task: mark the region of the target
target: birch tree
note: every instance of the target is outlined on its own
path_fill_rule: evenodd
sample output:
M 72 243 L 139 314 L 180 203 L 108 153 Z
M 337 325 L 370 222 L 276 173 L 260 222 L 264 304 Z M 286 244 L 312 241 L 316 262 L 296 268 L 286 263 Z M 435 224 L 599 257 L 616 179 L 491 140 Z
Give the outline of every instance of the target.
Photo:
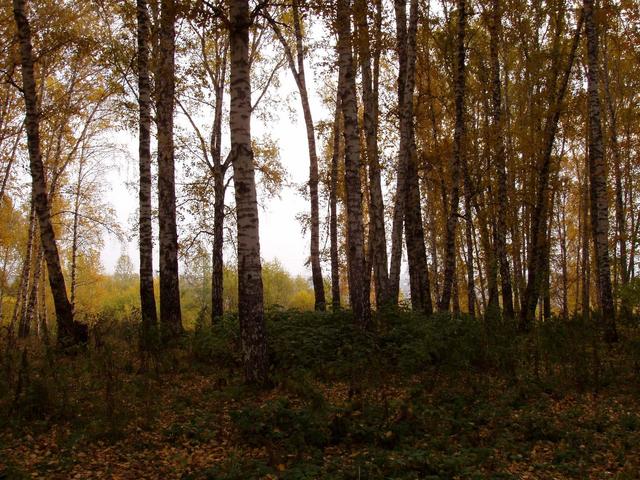
M 590 197 L 591 231 L 594 242 L 599 303 L 607 341 L 614 342 L 618 338 L 615 319 L 615 311 L 611 279 L 609 251 L 609 202 L 607 188 L 607 170 L 605 162 L 601 118 L 601 108 L 599 94 L 599 60 L 598 56 L 599 40 L 596 22 L 596 13 L 593 0 L 584 0 L 584 16 L 587 46 L 588 72 L 587 76 L 588 94 L 588 115 L 589 129 L 588 162 Z
M 158 145 L 158 189 L 160 273 L 160 320 L 165 338 L 174 338 L 183 332 L 181 313 L 178 268 L 178 243 L 176 217 L 175 168 L 174 151 L 174 106 L 175 84 L 175 33 L 176 11 L 174 0 L 161 0 L 161 7 L 159 37 L 159 52 L 157 61 L 156 88 L 157 129 Z
M 348 276 L 350 303 L 354 313 L 355 320 L 361 328 L 368 328 L 370 320 L 369 286 L 366 281 L 366 264 L 364 248 L 364 235 L 361 175 L 361 155 L 356 98 L 356 90 L 351 29 L 351 0 L 337 0 L 336 17 L 336 28 L 338 36 L 337 48 L 339 69 L 339 82 L 340 102 L 343 120 L 343 134 L 345 146 L 345 174 L 344 179 L 346 199 Z
M 232 0 L 230 6 L 229 21 L 230 69 L 230 118 L 231 150 L 230 157 L 232 161 L 237 217 L 238 297 L 238 306 L 244 364 L 244 376 L 248 383 L 264 384 L 267 379 L 268 362 L 264 316 L 262 272 L 260 252 L 259 224 L 254 163 L 251 139 L 251 77 L 249 55 L 249 29 L 252 22 L 248 0 Z
M 151 88 L 149 66 L 149 59 L 150 23 L 147 0 L 137 0 L 137 55 L 138 77 L 139 129 L 139 235 L 139 272 L 141 311 L 143 329 L 148 330 L 157 323 L 157 317 L 153 278 L 153 240 L 151 210 L 152 181 L 151 168 Z
M 48 196 L 45 173 L 40 148 L 40 112 L 38 106 L 34 68 L 33 52 L 31 40 L 31 30 L 26 11 L 25 0 L 13 0 L 13 11 L 19 37 L 23 84 L 23 93 L 26 109 L 26 127 L 32 183 L 32 191 L 34 206 L 37 215 L 42 245 L 47 265 L 50 286 L 54 300 L 58 330 L 58 343 L 63 346 L 86 342 L 87 338 L 87 326 L 74 321 L 73 310 L 68 298 L 54 231 L 51 221 L 51 209 Z

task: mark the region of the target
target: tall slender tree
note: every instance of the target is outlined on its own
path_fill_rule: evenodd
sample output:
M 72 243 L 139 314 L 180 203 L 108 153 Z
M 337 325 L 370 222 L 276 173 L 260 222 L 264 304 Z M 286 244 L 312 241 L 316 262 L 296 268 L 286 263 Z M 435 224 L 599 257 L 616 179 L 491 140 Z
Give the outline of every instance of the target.
M 409 271 L 412 308 L 430 315 L 433 311 L 428 272 L 422 215 L 414 121 L 414 98 L 416 67 L 416 48 L 419 9 L 417 0 L 411 0 L 407 27 L 397 26 L 397 31 L 401 33 L 399 41 L 403 40 L 406 44 L 405 50 L 406 54 L 404 73 L 404 77 L 399 77 L 399 86 L 402 90 L 399 95 L 400 107 L 400 161 L 405 172 L 405 233 Z M 396 0 L 396 24 L 401 23 L 406 24 L 406 0 Z
M 340 155 L 340 100 L 338 91 L 336 98 L 333 128 L 333 146 L 331 159 L 330 172 L 329 198 L 330 206 L 330 251 L 331 273 L 332 299 L 332 306 L 334 312 L 341 308 L 340 271 L 338 245 L 338 216 L 337 211 L 338 167 Z
M 212 322 L 223 315 L 224 311 L 223 298 L 223 284 L 224 262 L 223 253 L 224 237 L 225 203 L 227 184 L 225 179 L 230 163 L 230 158 L 223 160 L 222 155 L 222 128 L 224 91 L 226 78 L 228 55 L 228 42 L 225 43 L 218 55 L 215 72 L 212 76 L 215 92 L 215 99 L 214 120 L 210 139 L 211 149 L 212 172 L 214 181 L 214 214 L 212 260 Z
M 242 346 L 244 361 L 244 376 L 247 383 L 264 384 L 267 379 L 268 362 L 264 316 L 262 272 L 260 252 L 259 225 L 253 153 L 251 141 L 251 83 L 249 53 L 249 29 L 252 23 L 248 0 L 232 0 L 230 6 L 229 30 L 230 34 L 230 114 L 231 156 L 234 173 L 234 182 L 237 218 L 238 296 L 238 304 Z
M 356 90 L 351 29 L 351 0 L 337 0 L 336 25 L 338 36 L 337 48 L 338 52 L 340 102 L 343 120 L 343 133 L 345 144 L 345 174 L 344 178 L 346 199 L 347 221 L 347 246 L 349 290 L 350 300 L 355 319 L 361 328 L 368 328 L 370 321 L 369 285 L 366 281 L 364 242 L 363 208 L 361 180 L 361 156 L 356 97 Z
M 495 238 L 495 248 L 500 274 L 503 312 L 508 319 L 514 319 L 514 311 L 510 267 L 506 249 L 507 215 L 508 199 L 504 136 L 503 131 L 502 98 L 502 93 L 500 73 L 499 48 L 502 30 L 502 13 L 500 0 L 492 0 L 492 5 L 489 23 L 490 41 L 490 54 L 492 115 L 493 154 L 498 183 L 497 216 Z
M 317 154 L 315 130 L 309 99 L 304 62 L 304 49 L 303 28 L 299 0 L 293 0 L 292 5 L 293 28 L 295 37 L 295 55 L 275 20 L 269 16 L 267 17 L 284 49 L 290 69 L 296 83 L 301 102 L 306 131 L 310 166 L 309 182 L 311 239 L 310 248 L 310 259 L 315 299 L 315 309 L 321 311 L 326 310 L 326 302 L 324 288 L 324 283 L 320 261 L 320 231 L 318 186 L 319 182 L 318 171 L 318 158 Z
M 146 330 L 157 324 L 157 317 L 153 278 L 153 248 L 151 208 L 151 185 L 152 181 L 151 168 L 151 88 L 149 68 L 149 54 L 150 24 L 147 0 L 137 0 L 137 54 L 138 76 L 139 128 L 139 253 L 140 260 L 139 269 L 141 309 L 143 333 L 143 342 L 147 335 Z
M 458 221 L 460 170 L 463 162 L 462 157 L 465 153 L 464 146 L 465 123 L 464 118 L 465 86 L 465 52 L 466 0 L 458 0 L 457 5 L 458 14 L 457 23 L 454 87 L 455 103 L 455 122 L 453 152 L 451 168 L 452 183 L 450 197 L 450 202 L 445 235 L 445 266 L 442 293 L 438 307 L 440 311 L 448 311 L 449 309 L 456 268 L 456 229 Z
M 178 268 L 178 244 L 176 214 L 175 170 L 173 128 L 174 124 L 175 82 L 175 33 L 176 11 L 174 0 L 161 0 L 159 39 L 159 50 L 156 80 L 156 99 L 158 150 L 158 189 L 160 272 L 160 320 L 165 338 L 174 338 L 183 332 L 181 313 Z
M 599 42 L 596 20 L 596 14 L 593 0 L 584 0 L 584 15 L 587 45 L 587 59 L 588 73 L 587 77 L 588 93 L 589 138 L 588 151 L 589 182 L 590 190 L 591 229 L 595 250 L 597 281 L 599 296 L 599 304 L 605 329 L 605 337 L 607 341 L 612 342 L 617 341 L 618 336 L 616 327 L 615 314 L 611 277 L 609 251 L 609 202 L 607 188 L 607 170 L 605 162 L 601 118 L 601 108 L 599 94 L 599 60 L 598 56 Z
M 363 113 L 363 119 L 369 177 L 369 252 L 375 287 L 376 303 L 378 307 L 390 303 L 389 292 L 389 281 L 384 212 L 384 206 L 381 182 L 381 170 L 379 156 L 378 138 L 379 120 L 379 66 L 381 51 L 381 31 L 382 5 L 380 1 L 375 2 L 375 13 L 374 34 L 375 40 L 373 53 L 371 47 L 371 34 L 369 26 L 367 1 L 362 0 L 356 0 L 354 7 L 354 14 L 357 26 L 358 38 L 358 57 L 362 81 Z
M 400 155 L 397 163 L 395 201 L 392 222 L 391 245 L 391 253 L 389 279 L 390 298 L 396 305 L 399 299 L 402 258 L 402 250 L 404 226 L 406 203 L 406 157 Z M 403 104 L 407 64 L 407 45 L 406 38 L 407 34 L 406 21 L 406 0 L 396 0 L 394 4 L 396 16 L 396 49 L 398 57 L 398 73 L 397 94 L 399 109 Z

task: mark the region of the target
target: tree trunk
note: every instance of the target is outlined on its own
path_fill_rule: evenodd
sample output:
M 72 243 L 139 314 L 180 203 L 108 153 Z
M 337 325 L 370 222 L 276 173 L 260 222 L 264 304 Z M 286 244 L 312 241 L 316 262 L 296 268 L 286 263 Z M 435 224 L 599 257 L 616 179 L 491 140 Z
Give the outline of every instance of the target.
M 232 0 L 230 7 L 230 58 L 231 64 L 230 93 L 231 99 L 230 112 L 231 156 L 234 172 L 234 182 L 237 218 L 238 294 L 238 304 L 242 346 L 244 361 L 244 376 L 247 383 L 263 384 L 267 381 L 268 363 L 264 317 L 262 271 L 260 253 L 259 224 L 253 155 L 251 140 L 251 84 L 249 54 L 249 28 L 251 24 L 248 0 Z
M 39 327 L 40 337 L 43 341 L 45 345 L 49 346 L 49 337 L 48 314 L 46 299 L 46 279 L 45 262 L 42 249 L 41 250 L 41 261 L 40 268 L 41 272 L 40 277 L 41 281 L 40 290 L 40 300 Z
M 312 270 L 312 279 L 314 290 L 314 302 L 315 310 L 323 312 L 326 308 L 326 303 L 320 259 L 320 223 L 319 219 L 318 170 L 318 161 L 315 134 L 315 129 L 309 101 L 304 64 L 304 50 L 302 24 L 300 16 L 300 8 L 298 0 L 294 0 L 292 6 L 293 22 L 296 46 L 296 53 L 295 58 L 289 45 L 280 30 L 276 22 L 269 18 L 271 24 L 285 51 L 289 66 L 297 86 L 300 97 L 306 131 L 310 166 L 309 185 L 310 201 L 311 205 L 310 212 L 311 233 L 310 252 L 310 259 Z
M 599 294 L 599 305 L 605 330 L 605 339 L 610 342 L 615 342 L 618 338 L 615 319 L 615 311 L 611 281 L 608 240 L 609 222 L 609 205 L 607 187 L 607 172 L 604 154 L 602 128 L 600 114 L 600 102 L 598 88 L 598 36 L 594 16 L 594 0 L 584 0 L 584 12 L 587 43 L 588 71 L 588 111 L 590 132 L 588 154 L 591 209 L 591 227 L 595 250 L 596 268 Z
M 8 285 L 7 272 L 7 267 L 10 249 L 7 245 L 3 258 L 3 263 L 1 275 L 0 280 L 0 322 L 5 322 L 3 317 L 4 313 L 4 307 L 3 309 L 5 292 Z
M 479 266 L 478 270 L 478 274 L 480 285 L 481 302 L 482 310 L 486 315 L 487 309 L 487 301 L 485 293 L 485 280 L 483 272 L 479 262 L 478 264 Z M 474 251 L 475 251 L 476 258 L 480 258 L 477 236 L 472 237 Z
M 473 241 L 474 232 L 471 205 L 471 195 L 470 179 L 467 171 L 467 166 L 465 166 L 465 197 L 464 201 L 465 205 L 465 236 L 467 256 L 466 255 L 467 278 L 467 296 L 468 312 L 473 318 L 475 315 L 475 305 L 476 301 L 475 284 Z
M 158 192 L 160 271 L 160 320 L 163 331 L 163 336 L 167 339 L 177 338 L 183 331 L 181 315 L 178 267 L 178 247 L 176 217 L 175 170 L 174 159 L 173 125 L 175 84 L 175 9 L 174 0 L 162 0 L 161 5 L 158 60 L 156 97 L 158 148 Z
M 23 331 L 23 323 L 24 313 L 26 309 L 27 298 L 29 289 L 29 280 L 33 254 L 36 223 L 36 216 L 34 202 L 32 197 L 29 218 L 29 226 L 26 249 L 21 270 L 16 299 L 13 310 L 10 328 L 12 332 L 17 322 L 18 326 L 18 336 L 22 337 L 26 336 Z
M 293 7 L 294 28 L 296 40 L 297 60 L 297 67 L 298 73 L 296 77 L 299 89 L 305 122 L 309 152 L 310 166 L 309 186 L 311 206 L 311 241 L 310 250 L 314 296 L 315 300 L 314 305 L 316 310 L 323 311 L 327 308 L 324 289 L 324 281 L 320 261 L 320 235 L 318 181 L 318 162 L 315 137 L 315 132 L 308 95 L 306 83 L 304 63 L 303 36 L 298 1 L 294 0 Z
M 500 77 L 499 46 L 501 33 L 502 15 L 500 0 L 492 0 L 492 16 L 490 22 L 490 53 L 492 97 L 492 119 L 494 156 L 498 182 L 498 203 L 495 242 L 495 248 L 500 271 L 503 314 L 508 319 L 514 319 L 514 311 L 510 267 L 506 250 L 506 225 L 507 209 L 509 202 L 507 190 L 507 180 L 505 156 L 505 147 L 503 133 L 501 83 Z
M 338 232 L 337 199 L 338 177 L 338 168 L 340 152 L 340 116 L 341 112 L 340 105 L 340 99 L 338 93 L 336 100 L 335 114 L 333 128 L 333 149 L 331 161 L 330 180 L 330 247 L 331 269 L 332 301 L 333 312 L 341 309 L 340 278 L 340 270 L 338 248 Z
M 582 209 L 582 230 L 581 234 L 582 250 L 581 267 L 582 273 L 581 277 L 582 281 L 582 294 L 581 298 L 582 310 L 582 317 L 585 322 L 589 320 L 590 316 L 590 284 L 591 286 L 590 275 L 591 270 L 590 263 L 589 232 L 589 188 L 586 177 L 582 183 L 581 199 Z M 588 131 L 586 136 L 589 136 Z
M 80 200 L 84 162 L 83 156 L 81 156 L 79 166 L 78 175 L 75 187 L 74 196 L 74 207 L 73 214 L 72 237 L 71 264 L 70 300 L 72 308 L 75 312 L 75 307 L 77 288 L 77 264 L 78 252 L 79 230 L 79 220 Z
M 13 145 L 12 150 L 7 163 L 0 188 L 0 203 L 2 202 L 11 173 L 12 166 L 16 158 L 17 149 L 21 139 L 23 126 L 22 125 L 16 135 L 16 138 Z
M 605 99 L 609 116 L 610 142 L 610 149 L 613 155 L 613 160 L 615 187 L 615 208 L 616 236 L 619 252 L 619 269 L 620 273 L 619 277 L 621 286 L 625 286 L 628 282 L 629 277 L 628 272 L 627 239 L 627 223 L 624 205 L 624 195 L 622 181 L 622 161 L 620 153 L 620 147 L 618 139 L 617 113 L 612 96 L 609 78 L 609 71 L 608 58 L 605 39 L 603 53 L 605 54 L 603 75 L 604 79 L 605 95 Z M 622 308 L 627 308 L 624 304 Z
M 153 279 L 153 263 L 152 214 L 151 197 L 152 193 L 151 154 L 151 91 L 149 67 L 149 52 L 150 24 L 147 0 L 137 0 L 137 48 L 139 104 L 139 248 L 140 263 L 139 268 L 139 281 L 143 335 L 143 342 L 146 341 L 147 333 L 153 326 L 157 325 L 157 315 Z
M 65 284 L 52 223 L 43 162 L 41 157 L 39 125 L 40 113 L 38 109 L 31 40 L 31 32 L 25 9 L 25 0 L 13 0 L 13 9 L 20 43 L 23 83 L 23 92 L 26 109 L 26 126 L 34 204 L 40 227 L 40 235 L 45 257 L 47 262 L 50 284 L 54 299 L 58 329 L 58 342 L 64 346 L 86 342 L 87 338 L 87 327 L 74 321 L 72 308 L 67 295 Z
M 562 286 L 562 317 L 565 321 L 568 320 L 569 315 L 568 294 L 568 254 L 567 239 L 568 235 L 567 230 L 567 219 L 566 212 L 568 183 L 564 182 L 561 189 L 560 196 L 560 205 L 558 211 L 558 228 L 560 232 L 560 252 L 561 264 Z
M 39 272 L 41 257 L 42 257 L 41 248 L 35 233 L 35 222 L 30 233 L 32 235 L 32 239 L 29 252 L 25 259 L 27 261 L 24 280 L 24 289 L 20 297 L 21 308 L 19 318 L 18 337 L 25 338 L 29 336 L 33 322 L 33 311 L 35 304 L 34 300 L 36 298 L 40 272 Z
M 214 214 L 212 260 L 212 322 L 224 314 L 223 293 L 224 260 L 223 256 L 224 234 L 225 204 L 225 196 L 226 192 L 225 177 L 228 166 L 227 161 L 223 163 L 221 155 L 222 117 L 225 73 L 223 73 L 216 90 L 216 99 L 215 116 L 212 134 L 212 157 L 214 169 L 213 175 L 214 179 Z M 226 65 L 226 56 L 223 63 Z
M 454 281 L 456 256 L 456 230 L 458 219 L 460 168 L 463 162 L 462 157 L 465 153 L 463 144 L 465 131 L 464 114 L 465 79 L 465 50 L 466 4 L 465 0 L 458 0 L 458 19 L 454 86 L 455 100 L 455 121 L 453 155 L 451 170 L 452 186 L 449 211 L 446 227 L 445 238 L 446 251 L 445 260 L 445 266 L 442 295 L 438 307 L 440 311 L 448 311 L 450 303 L 452 286 Z
M 458 266 L 456 262 L 456 266 L 454 272 L 454 277 L 452 287 L 452 297 L 453 311 L 454 315 L 460 314 L 461 310 L 459 298 L 459 279 L 457 274 L 457 270 Z
M 383 197 L 381 183 L 381 169 L 379 160 L 378 141 L 378 120 L 379 100 L 377 95 L 378 89 L 378 79 L 376 70 L 372 71 L 372 67 L 367 3 L 363 0 L 356 0 L 355 9 L 358 28 L 358 57 L 362 78 L 363 118 L 369 175 L 369 251 L 371 256 L 376 296 L 376 304 L 378 308 L 390 302 L 388 285 L 389 281 Z M 379 45 L 377 45 L 374 54 L 374 68 L 379 60 L 380 52 Z M 376 30 L 376 37 L 380 36 Z M 382 13 L 376 12 L 378 16 Z
M 549 181 L 551 170 L 552 152 L 563 102 L 580 38 L 584 18 L 582 10 L 578 19 L 568 60 L 558 89 L 550 100 L 550 110 L 544 130 L 544 140 L 541 155 L 536 198 L 532 219 L 531 236 L 531 244 L 532 248 L 527 260 L 528 279 L 520 313 L 520 326 L 522 330 L 528 330 L 534 317 L 542 284 L 547 238 L 547 224 L 549 216 Z
M 42 248 L 39 246 L 37 247 L 38 253 L 33 264 L 33 274 L 27 305 L 24 313 L 23 314 L 23 318 L 25 329 L 25 337 L 28 335 L 32 325 L 38 326 L 36 322 L 38 313 L 37 308 L 38 293 L 40 288 L 41 264 L 43 256 Z
M 546 242 L 546 249 L 544 253 L 545 258 L 544 262 L 543 279 L 543 299 L 542 303 L 543 307 L 542 318 L 546 321 L 551 320 L 551 281 L 550 276 L 551 272 L 550 268 L 551 264 L 551 242 L 553 223 L 553 211 L 554 205 L 555 191 L 554 189 L 551 193 L 548 230 Z
M 311 231 L 310 254 L 315 301 L 315 309 L 321 311 L 326 310 L 326 304 L 323 279 L 320 261 L 319 234 L 318 164 L 315 134 L 315 130 L 309 102 L 304 65 L 304 52 L 302 28 L 298 2 L 294 1 L 292 6 L 296 47 L 296 58 L 275 21 L 269 19 L 286 53 L 290 69 L 298 87 L 305 123 L 310 163 L 310 173 L 309 182 L 311 209 Z
M 400 153 L 398 157 L 394 210 L 392 222 L 390 271 L 389 276 L 390 299 L 393 304 L 397 304 L 399 299 L 402 258 L 402 247 L 406 205 L 407 189 L 406 181 L 407 171 L 406 157 Z M 396 47 L 398 58 L 398 74 L 397 93 L 400 119 L 402 122 L 402 112 L 404 104 L 405 81 L 407 74 L 407 45 L 406 0 L 394 0 L 396 20 Z M 400 132 L 407 130 L 402 128 Z M 401 152 L 406 149 L 401 148 Z
M 369 327 L 370 317 L 369 285 L 365 282 L 366 274 L 366 263 L 364 247 L 364 234 L 361 177 L 361 158 L 356 99 L 356 88 L 351 39 L 350 10 L 350 0 L 338 0 L 336 25 L 338 34 L 339 76 L 339 85 L 341 109 L 343 114 L 343 133 L 345 144 L 345 192 L 346 196 L 348 271 L 350 301 L 356 322 L 363 329 Z
M 416 44 L 418 17 L 418 0 L 410 0 L 410 13 L 406 38 L 406 63 L 405 78 L 398 81 L 403 83 L 402 102 L 400 109 L 400 159 L 406 166 L 405 232 L 409 270 L 412 308 L 416 311 L 420 311 L 428 315 L 433 313 L 427 262 L 421 207 L 421 199 L 419 185 L 419 176 L 417 166 L 417 153 L 414 123 L 414 100 L 416 57 Z M 406 0 L 396 1 L 396 22 L 401 21 L 406 22 Z
M 224 314 L 223 292 L 224 266 L 223 250 L 224 242 L 224 231 L 226 184 L 225 179 L 229 163 L 229 159 L 222 161 L 222 128 L 224 89 L 226 77 L 228 43 L 225 44 L 217 60 L 215 74 L 211 74 L 215 90 L 215 100 L 214 119 L 210 142 L 210 146 L 212 161 L 212 173 L 214 181 L 214 217 L 212 255 L 212 276 L 211 293 L 212 307 L 211 316 L 212 323 Z

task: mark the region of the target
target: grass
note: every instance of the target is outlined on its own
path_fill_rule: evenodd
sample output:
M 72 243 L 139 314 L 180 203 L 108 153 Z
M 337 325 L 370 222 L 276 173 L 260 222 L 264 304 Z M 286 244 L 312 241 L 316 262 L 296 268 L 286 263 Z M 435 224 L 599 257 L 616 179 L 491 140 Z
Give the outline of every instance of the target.
M 114 320 L 105 333 L 95 336 L 87 349 L 65 357 L 31 339 L 3 352 L 0 382 L 0 479 L 40 478 L 315 479 L 403 479 L 636 478 L 640 467 L 640 421 L 637 323 L 622 325 L 623 340 L 612 348 L 601 343 L 595 326 L 554 320 L 526 335 L 518 335 L 511 324 L 445 316 L 424 318 L 400 311 L 376 315 L 373 331 L 363 334 L 352 327 L 349 314 L 321 314 L 276 310 L 267 314 L 273 387 L 258 391 L 242 385 L 236 319 L 229 315 L 213 327 L 199 326 L 178 345 L 143 360 L 131 338 L 136 326 Z

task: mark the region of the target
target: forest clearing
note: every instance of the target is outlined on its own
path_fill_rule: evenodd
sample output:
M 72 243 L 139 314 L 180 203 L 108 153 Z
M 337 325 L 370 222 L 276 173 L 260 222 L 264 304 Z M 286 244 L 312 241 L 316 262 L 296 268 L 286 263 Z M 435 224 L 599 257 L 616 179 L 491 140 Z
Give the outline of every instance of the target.
M 0 479 L 586 479 L 640 479 L 640 10 L 637 0 L 134 0 L 0 0 L 0 349 Z

